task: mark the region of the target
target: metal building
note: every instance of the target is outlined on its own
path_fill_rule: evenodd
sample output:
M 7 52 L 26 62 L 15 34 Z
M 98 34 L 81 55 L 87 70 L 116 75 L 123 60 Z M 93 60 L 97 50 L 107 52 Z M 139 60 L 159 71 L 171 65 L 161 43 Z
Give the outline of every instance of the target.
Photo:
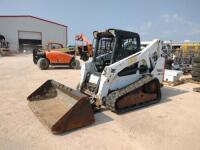
M 67 46 L 67 26 L 54 22 L 43 19 L 37 17 L 26 15 L 28 16 L 0 16 L 0 35 L 3 35 L 8 43 L 9 41 L 10 50 L 18 52 L 17 51 L 21 52 L 25 50 L 30 51 L 34 48 L 45 46 L 49 41 L 60 43 L 64 45 L 65 46 Z

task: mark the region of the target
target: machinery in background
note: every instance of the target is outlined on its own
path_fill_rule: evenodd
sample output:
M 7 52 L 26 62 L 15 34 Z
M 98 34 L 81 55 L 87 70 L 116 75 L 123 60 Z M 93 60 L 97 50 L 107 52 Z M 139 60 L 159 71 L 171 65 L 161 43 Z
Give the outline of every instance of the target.
M 6 41 L 4 36 L 2 35 L 0 35 L 0 54 L 1 56 L 5 56 L 10 55 L 9 42 Z
M 97 110 L 101 110 L 102 107 L 117 113 L 121 113 L 159 102 L 161 98 L 161 93 L 160 84 L 163 80 L 164 66 L 165 60 L 161 55 L 161 53 L 163 42 L 159 40 L 153 40 L 148 46 L 141 50 L 140 36 L 136 33 L 132 32 L 114 29 L 109 29 L 104 31 L 95 31 L 93 32 L 95 43 L 95 47 L 93 57 L 93 59 L 89 59 L 81 68 L 80 84 L 77 87 L 77 91 L 71 88 L 53 80 L 48 80 L 29 96 L 28 98 L 30 108 L 43 124 L 55 134 L 62 133 L 69 130 L 79 128 L 91 124 L 95 121 L 94 114 Z
M 191 71 L 192 78 L 195 82 L 196 81 L 200 82 L 200 55 L 198 56 L 193 58 L 192 65 L 192 73 Z
M 163 58 L 164 56 L 165 60 L 165 69 L 173 70 L 172 69 L 173 60 L 174 54 L 174 49 L 173 51 L 171 41 L 164 41 L 162 47 L 161 54 Z M 142 41 L 141 44 L 141 49 L 145 48 L 146 47 L 150 44 L 151 44 L 151 41 Z
M 62 50 L 59 50 L 64 48 L 63 44 L 54 42 L 49 42 L 45 45 L 45 49 L 48 50 L 56 49 L 60 51 Z
M 161 54 L 163 58 L 164 56 L 165 60 L 165 66 L 164 77 L 164 81 L 168 83 L 173 83 L 174 85 L 178 83 L 180 83 L 180 79 L 183 74 L 182 70 L 174 69 L 174 61 L 173 59 L 175 51 L 172 48 L 172 42 L 170 41 L 164 41 L 162 47 Z M 151 42 L 141 42 L 142 47 L 144 48 L 148 46 Z
M 170 41 L 164 41 L 162 45 L 162 49 L 161 52 L 162 58 L 163 56 L 166 60 L 174 58 L 173 57 L 173 55 L 174 51 L 172 47 L 172 42 Z M 151 45 L 151 41 L 142 41 L 141 44 L 141 50 L 148 46 L 150 43 Z
M 63 44 L 54 42 L 49 42 L 44 46 L 46 47 L 42 50 L 49 50 L 47 51 L 51 50 L 58 51 L 66 53 L 73 55 L 75 55 L 75 53 L 74 49 L 70 49 L 70 47 L 64 47 Z
M 181 77 L 183 74 L 183 72 L 178 70 L 171 70 L 165 69 L 164 76 L 164 81 L 172 83 L 178 83 L 179 82 Z
M 174 54 L 173 62 L 172 67 L 175 70 L 181 70 L 185 73 L 193 71 L 192 70 L 192 62 L 195 56 L 196 57 L 200 55 L 200 43 L 196 42 L 184 42 L 180 47 L 175 49 Z
M 87 37 L 83 34 L 80 34 L 78 35 L 75 36 L 75 41 L 76 45 L 75 43 L 77 50 L 78 54 L 82 60 L 86 61 L 90 58 L 88 57 L 92 57 L 93 55 L 93 46 L 92 44 Z M 79 45 L 78 43 L 80 40 L 81 44 Z
M 34 49 L 33 52 L 33 60 L 34 64 L 37 64 L 40 69 L 44 70 L 48 69 L 50 65 L 53 66 L 66 66 L 66 65 L 70 67 L 70 68 L 77 69 L 80 67 L 80 63 L 76 58 L 74 50 L 72 53 L 60 43 L 52 42 L 48 42 L 45 46 L 45 48 L 43 49 Z
M 43 51 L 36 49 L 34 49 L 33 52 L 33 61 L 35 65 L 36 63 L 41 70 L 45 70 L 49 68 L 50 64 L 52 66 L 69 66 L 69 67 L 74 69 L 78 69 L 80 65 L 80 62 L 78 61 L 74 55 L 71 55 L 67 53 L 60 51 L 54 50 L 56 49 L 51 50 L 47 50 Z
M 45 47 L 45 48 L 41 50 L 45 51 L 49 51 L 52 50 L 66 53 L 72 55 L 77 55 L 81 57 L 79 58 L 83 60 L 84 61 L 88 61 L 86 60 L 90 59 L 88 58 L 93 56 L 93 46 L 92 44 L 85 35 L 81 34 L 75 36 L 75 46 L 71 46 L 65 47 L 60 43 L 52 42 L 48 42 Z M 78 43 L 82 42 L 81 43 L 81 44 Z

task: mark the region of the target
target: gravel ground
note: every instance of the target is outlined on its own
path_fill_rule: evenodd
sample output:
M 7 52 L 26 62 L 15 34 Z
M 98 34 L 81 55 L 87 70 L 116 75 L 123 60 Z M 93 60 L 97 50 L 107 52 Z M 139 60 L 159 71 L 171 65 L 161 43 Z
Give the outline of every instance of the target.
M 82 149 L 93 150 L 108 150 L 112 149 L 117 150 L 130 150 L 134 149 L 139 150 L 163 150 L 167 149 L 172 150 L 190 150 L 200 150 L 200 103 L 199 94 L 192 91 L 193 87 L 197 87 L 198 85 L 189 83 L 173 87 L 166 87 L 162 88 L 162 100 L 160 103 L 121 115 L 117 115 L 109 111 L 102 112 L 95 115 L 96 121 L 93 125 L 60 135 L 53 135 L 41 124 L 28 107 L 26 97 L 39 86 L 48 79 L 54 79 L 71 87 L 75 88 L 79 81 L 80 70 L 64 69 L 51 69 L 44 71 L 40 70 L 37 66 L 32 63 L 32 55 L 18 55 L 20 56 L 0 57 L 0 99 L 1 103 L 0 108 L 0 149 L 4 150 L 7 149 L 21 149 L 40 149 L 59 150 L 63 149 L 68 150 Z

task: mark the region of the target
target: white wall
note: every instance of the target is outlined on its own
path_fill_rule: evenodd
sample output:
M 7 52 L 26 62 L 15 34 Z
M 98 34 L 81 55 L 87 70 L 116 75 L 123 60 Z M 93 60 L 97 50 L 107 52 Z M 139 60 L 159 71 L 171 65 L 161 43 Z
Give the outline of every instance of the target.
M 0 17 L 0 34 L 4 35 L 6 39 L 10 44 L 10 49 L 13 51 L 17 51 L 19 47 L 18 38 L 18 31 L 25 31 L 42 32 L 42 44 L 44 47 L 46 43 L 50 41 L 61 43 L 65 46 L 67 45 L 67 29 L 66 27 L 51 23 L 45 21 L 30 17 Z

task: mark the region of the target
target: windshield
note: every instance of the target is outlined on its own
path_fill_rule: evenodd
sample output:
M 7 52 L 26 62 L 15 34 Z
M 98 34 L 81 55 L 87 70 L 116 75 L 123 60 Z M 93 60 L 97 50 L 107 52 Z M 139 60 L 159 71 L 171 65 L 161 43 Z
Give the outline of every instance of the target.
M 96 67 L 99 72 L 102 72 L 105 66 L 106 66 L 110 65 L 112 52 L 113 51 L 114 43 L 114 38 L 112 37 L 101 37 L 97 39 L 98 40 L 93 42 L 96 42 L 95 54 L 94 59 Z
M 114 58 L 113 62 L 115 62 L 127 57 L 137 52 L 138 52 L 138 42 L 136 37 L 132 37 L 130 38 L 124 38 L 118 39 L 118 42 L 116 44 Z
M 48 47 L 49 50 L 54 49 L 61 49 L 62 47 L 62 45 L 57 43 L 51 43 L 53 44 L 49 44 Z
M 99 39 L 96 51 L 96 57 L 109 53 L 111 53 L 114 45 L 114 39 L 113 38 L 109 38 L 103 37 Z

